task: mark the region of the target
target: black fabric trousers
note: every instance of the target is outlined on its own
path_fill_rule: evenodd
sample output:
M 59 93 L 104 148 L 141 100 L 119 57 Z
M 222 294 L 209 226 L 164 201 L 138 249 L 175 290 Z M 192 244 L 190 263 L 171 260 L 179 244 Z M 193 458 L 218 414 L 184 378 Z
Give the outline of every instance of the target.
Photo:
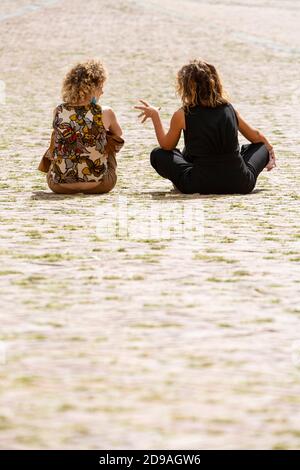
M 158 147 L 151 152 L 150 159 L 151 164 L 158 174 L 164 178 L 168 179 L 183 193 L 202 193 L 206 194 L 227 193 L 249 193 L 254 189 L 258 176 L 268 163 L 269 159 L 269 154 L 266 146 L 262 143 L 242 145 L 240 151 L 240 158 L 233 161 L 224 162 L 221 164 L 213 164 L 209 166 L 203 166 L 193 163 L 188 156 L 176 149 L 169 151 Z

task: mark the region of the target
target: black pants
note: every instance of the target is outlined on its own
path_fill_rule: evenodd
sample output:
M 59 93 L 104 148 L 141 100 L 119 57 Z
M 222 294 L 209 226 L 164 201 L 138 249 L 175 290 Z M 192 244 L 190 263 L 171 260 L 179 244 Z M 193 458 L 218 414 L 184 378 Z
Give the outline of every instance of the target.
M 190 161 L 188 156 L 176 149 L 169 151 L 159 148 L 155 148 L 151 153 L 150 158 L 151 164 L 158 174 L 164 178 L 169 179 L 182 193 L 249 193 L 254 189 L 258 175 L 265 167 L 269 160 L 269 154 L 266 146 L 262 143 L 249 144 L 242 145 L 240 151 L 241 158 L 236 160 L 234 164 L 228 161 L 221 165 L 212 165 L 208 167 L 201 167 Z

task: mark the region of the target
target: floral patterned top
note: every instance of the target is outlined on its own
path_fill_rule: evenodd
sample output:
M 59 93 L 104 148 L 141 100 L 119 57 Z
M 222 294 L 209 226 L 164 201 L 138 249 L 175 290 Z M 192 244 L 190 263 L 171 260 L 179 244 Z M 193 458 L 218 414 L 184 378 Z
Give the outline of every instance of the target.
M 61 103 L 55 110 L 53 121 L 54 134 L 55 136 L 54 140 L 55 144 L 50 171 L 50 175 L 55 183 L 94 182 L 100 182 L 107 170 L 107 155 L 104 150 L 107 141 L 106 136 L 106 131 L 102 119 L 102 109 L 100 105 L 92 103 L 85 106 L 71 106 L 66 103 Z

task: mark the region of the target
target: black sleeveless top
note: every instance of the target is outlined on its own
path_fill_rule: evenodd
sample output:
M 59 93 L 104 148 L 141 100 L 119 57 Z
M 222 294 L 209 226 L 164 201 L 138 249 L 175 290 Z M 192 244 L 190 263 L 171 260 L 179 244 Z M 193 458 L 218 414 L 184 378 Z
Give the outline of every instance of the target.
M 186 157 L 195 164 L 204 166 L 212 164 L 224 163 L 230 160 L 239 159 L 239 152 L 240 150 L 238 138 L 238 120 L 232 105 L 228 103 L 215 108 L 199 106 L 191 107 L 185 114 L 186 129 L 184 131 L 185 150 L 184 152 Z

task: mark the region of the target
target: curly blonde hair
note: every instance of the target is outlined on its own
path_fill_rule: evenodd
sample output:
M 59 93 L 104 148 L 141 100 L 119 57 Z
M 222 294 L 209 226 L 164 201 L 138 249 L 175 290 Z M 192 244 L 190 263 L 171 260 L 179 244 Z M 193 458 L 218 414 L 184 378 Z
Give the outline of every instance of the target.
M 218 72 L 214 66 L 200 59 L 201 60 L 193 60 L 179 70 L 177 74 L 177 92 L 182 101 L 183 107 L 187 109 L 194 106 L 199 105 L 215 108 L 220 105 L 228 103 L 228 97 L 223 88 Z
M 71 69 L 66 75 L 63 82 L 61 93 L 63 101 L 67 103 L 80 103 L 86 101 L 91 97 L 94 90 L 103 84 L 107 77 L 107 73 L 102 63 L 97 60 L 92 59 L 84 62 L 80 62 L 75 65 Z

